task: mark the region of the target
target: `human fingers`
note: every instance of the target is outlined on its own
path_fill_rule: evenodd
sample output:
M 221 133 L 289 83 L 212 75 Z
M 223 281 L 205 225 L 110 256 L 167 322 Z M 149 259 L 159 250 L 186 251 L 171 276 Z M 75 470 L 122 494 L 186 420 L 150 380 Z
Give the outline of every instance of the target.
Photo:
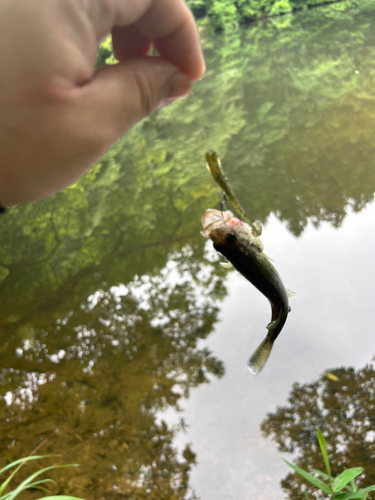
M 139 121 L 148 115 L 155 109 L 189 93 L 191 84 L 189 77 L 172 64 L 160 58 L 152 57 L 133 58 L 127 62 L 101 68 L 88 83 L 57 95 L 42 106 L 35 119 L 35 127 L 30 129 L 30 120 L 27 114 L 24 120 L 15 116 L 18 133 L 15 139 L 13 133 L 8 141 L 13 143 L 5 147 L 6 137 L 0 138 L 0 162 L 6 165 L 9 158 L 17 157 L 18 161 L 10 171 L 0 172 L 0 201 L 5 206 L 35 201 L 49 196 L 75 182 L 110 148 L 112 144 Z M 32 164 L 34 168 L 23 168 L 28 164 Z M 19 144 L 21 140 L 23 146 L 20 151 Z
M 193 81 L 201 78 L 205 70 L 205 66 L 196 26 L 194 19 L 184 0 L 131 0 L 127 2 L 118 0 L 116 22 L 118 26 L 113 31 L 113 42 L 115 53 L 121 62 L 135 56 L 145 55 L 145 50 L 149 48 L 150 41 L 154 44 L 161 57 L 181 68 Z
M 153 42 L 141 34 L 135 25 L 130 25 L 125 27 L 114 27 L 112 30 L 112 44 L 115 57 L 121 62 L 123 62 L 134 57 L 148 56 Z
M 154 110 L 189 94 L 191 86 L 189 77 L 172 64 L 158 57 L 143 57 L 131 59 L 123 63 L 102 68 L 96 74 L 92 81 L 88 85 L 85 98 L 77 98 L 77 114 L 80 106 L 89 111 L 86 117 L 88 124 L 92 123 L 90 114 L 101 117 L 98 126 L 102 130 L 109 130 L 106 140 L 113 142 L 120 137 L 138 122 L 149 115 Z

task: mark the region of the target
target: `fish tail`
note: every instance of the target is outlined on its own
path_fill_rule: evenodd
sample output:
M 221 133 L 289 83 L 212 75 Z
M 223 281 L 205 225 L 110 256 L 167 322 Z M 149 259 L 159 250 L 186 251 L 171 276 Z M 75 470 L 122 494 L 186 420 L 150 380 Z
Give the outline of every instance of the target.
M 251 372 L 255 375 L 259 373 L 263 368 L 269 356 L 274 342 L 270 339 L 268 335 L 266 337 L 259 346 L 248 361 L 248 366 Z

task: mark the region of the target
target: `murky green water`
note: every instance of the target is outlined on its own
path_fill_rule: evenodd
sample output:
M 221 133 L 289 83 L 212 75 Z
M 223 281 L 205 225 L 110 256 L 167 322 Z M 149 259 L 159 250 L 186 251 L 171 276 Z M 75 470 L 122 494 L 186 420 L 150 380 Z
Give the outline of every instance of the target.
M 365 466 L 364 484 L 375 483 L 373 460 L 375 449 L 375 367 L 371 363 L 374 353 L 375 231 L 375 6 L 363 1 L 360 8 L 345 9 L 342 3 L 261 24 L 246 31 L 205 40 L 208 75 L 196 85 L 192 96 L 157 113 L 118 143 L 80 183 L 47 201 L 15 209 L 0 219 L 0 455 L 19 459 L 43 443 L 40 453 L 62 453 L 61 462 L 81 463 L 80 470 L 58 472 L 58 490 L 92 499 L 179 499 L 196 497 L 205 500 L 301 498 L 301 483 L 289 477 L 281 491 L 280 480 L 290 472 L 279 457 L 293 458 L 288 452 L 297 452 L 300 466 L 322 468 L 314 439 L 317 424 L 327 435 L 335 473 L 347 466 Z M 288 321 L 263 372 L 256 378 L 247 370 L 246 361 L 265 334 L 270 317 L 269 302 L 237 273 L 224 270 L 200 233 L 200 213 L 219 204 L 218 192 L 203 164 L 206 149 L 215 148 L 246 211 L 264 224 L 263 243 L 288 287 L 297 292 Z M 325 370 L 337 376 L 337 381 L 325 377 Z

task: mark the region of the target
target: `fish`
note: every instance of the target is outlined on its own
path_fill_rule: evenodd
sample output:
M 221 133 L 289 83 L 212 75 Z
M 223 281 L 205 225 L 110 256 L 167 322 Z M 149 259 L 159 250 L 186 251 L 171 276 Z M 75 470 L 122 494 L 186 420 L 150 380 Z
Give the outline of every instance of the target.
M 201 234 L 212 241 L 215 250 L 221 253 L 233 266 L 239 272 L 249 281 L 269 300 L 271 307 L 271 321 L 267 326 L 268 332 L 265 338 L 248 361 L 248 367 L 253 374 L 258 374 L 264 366 L 270 354 L 274 343 L 284 326 L 290 311 L 289 300 L 295 294 L 285 288 L 280 276 L 270 259 L 263 251 L 263 245 L 257 232 L 247 223 L 234 216 L 230 210 L 222 211 L 208 208 L 201 216 L 201 221 L 203 228 Z

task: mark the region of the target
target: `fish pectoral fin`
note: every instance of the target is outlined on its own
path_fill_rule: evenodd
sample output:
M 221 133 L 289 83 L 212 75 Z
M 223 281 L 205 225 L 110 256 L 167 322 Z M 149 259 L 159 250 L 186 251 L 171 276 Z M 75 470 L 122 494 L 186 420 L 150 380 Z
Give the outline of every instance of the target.
M 259 237 L 262 233 L 262 225 L 259 221 L 255 221 L 253 224 L 254 230 L 255 228 L 256 233 L 255 235 Z
M 268 335 L 262 342 L 251 357 L 248 362 L 248 367 L 252 374 L 257 375 L 261 371 L 265 364 L 270 354 L 273 345 L 273 341 L 269 340 Z
M 270 257 L 266 254 L 264 254 L 267 258 L 267 259 L 273 263 L 275 263 L 275 261 Z
M 270 322 L 267 326 L 267 330 L 272 330 L 276 328 L 280 321 L 280 317 L 275 320 Z
M 286 289 L 287 295 L 289 299 L 290 299 L 296 296 L 296 292 L 293 291 L 289 289 Z
M 225 268 L 228 269 L 234 268 L 233 267 L 233 265 L 228 261 L 222 261 L 224 262 L 220 262 L 220 265 Z

